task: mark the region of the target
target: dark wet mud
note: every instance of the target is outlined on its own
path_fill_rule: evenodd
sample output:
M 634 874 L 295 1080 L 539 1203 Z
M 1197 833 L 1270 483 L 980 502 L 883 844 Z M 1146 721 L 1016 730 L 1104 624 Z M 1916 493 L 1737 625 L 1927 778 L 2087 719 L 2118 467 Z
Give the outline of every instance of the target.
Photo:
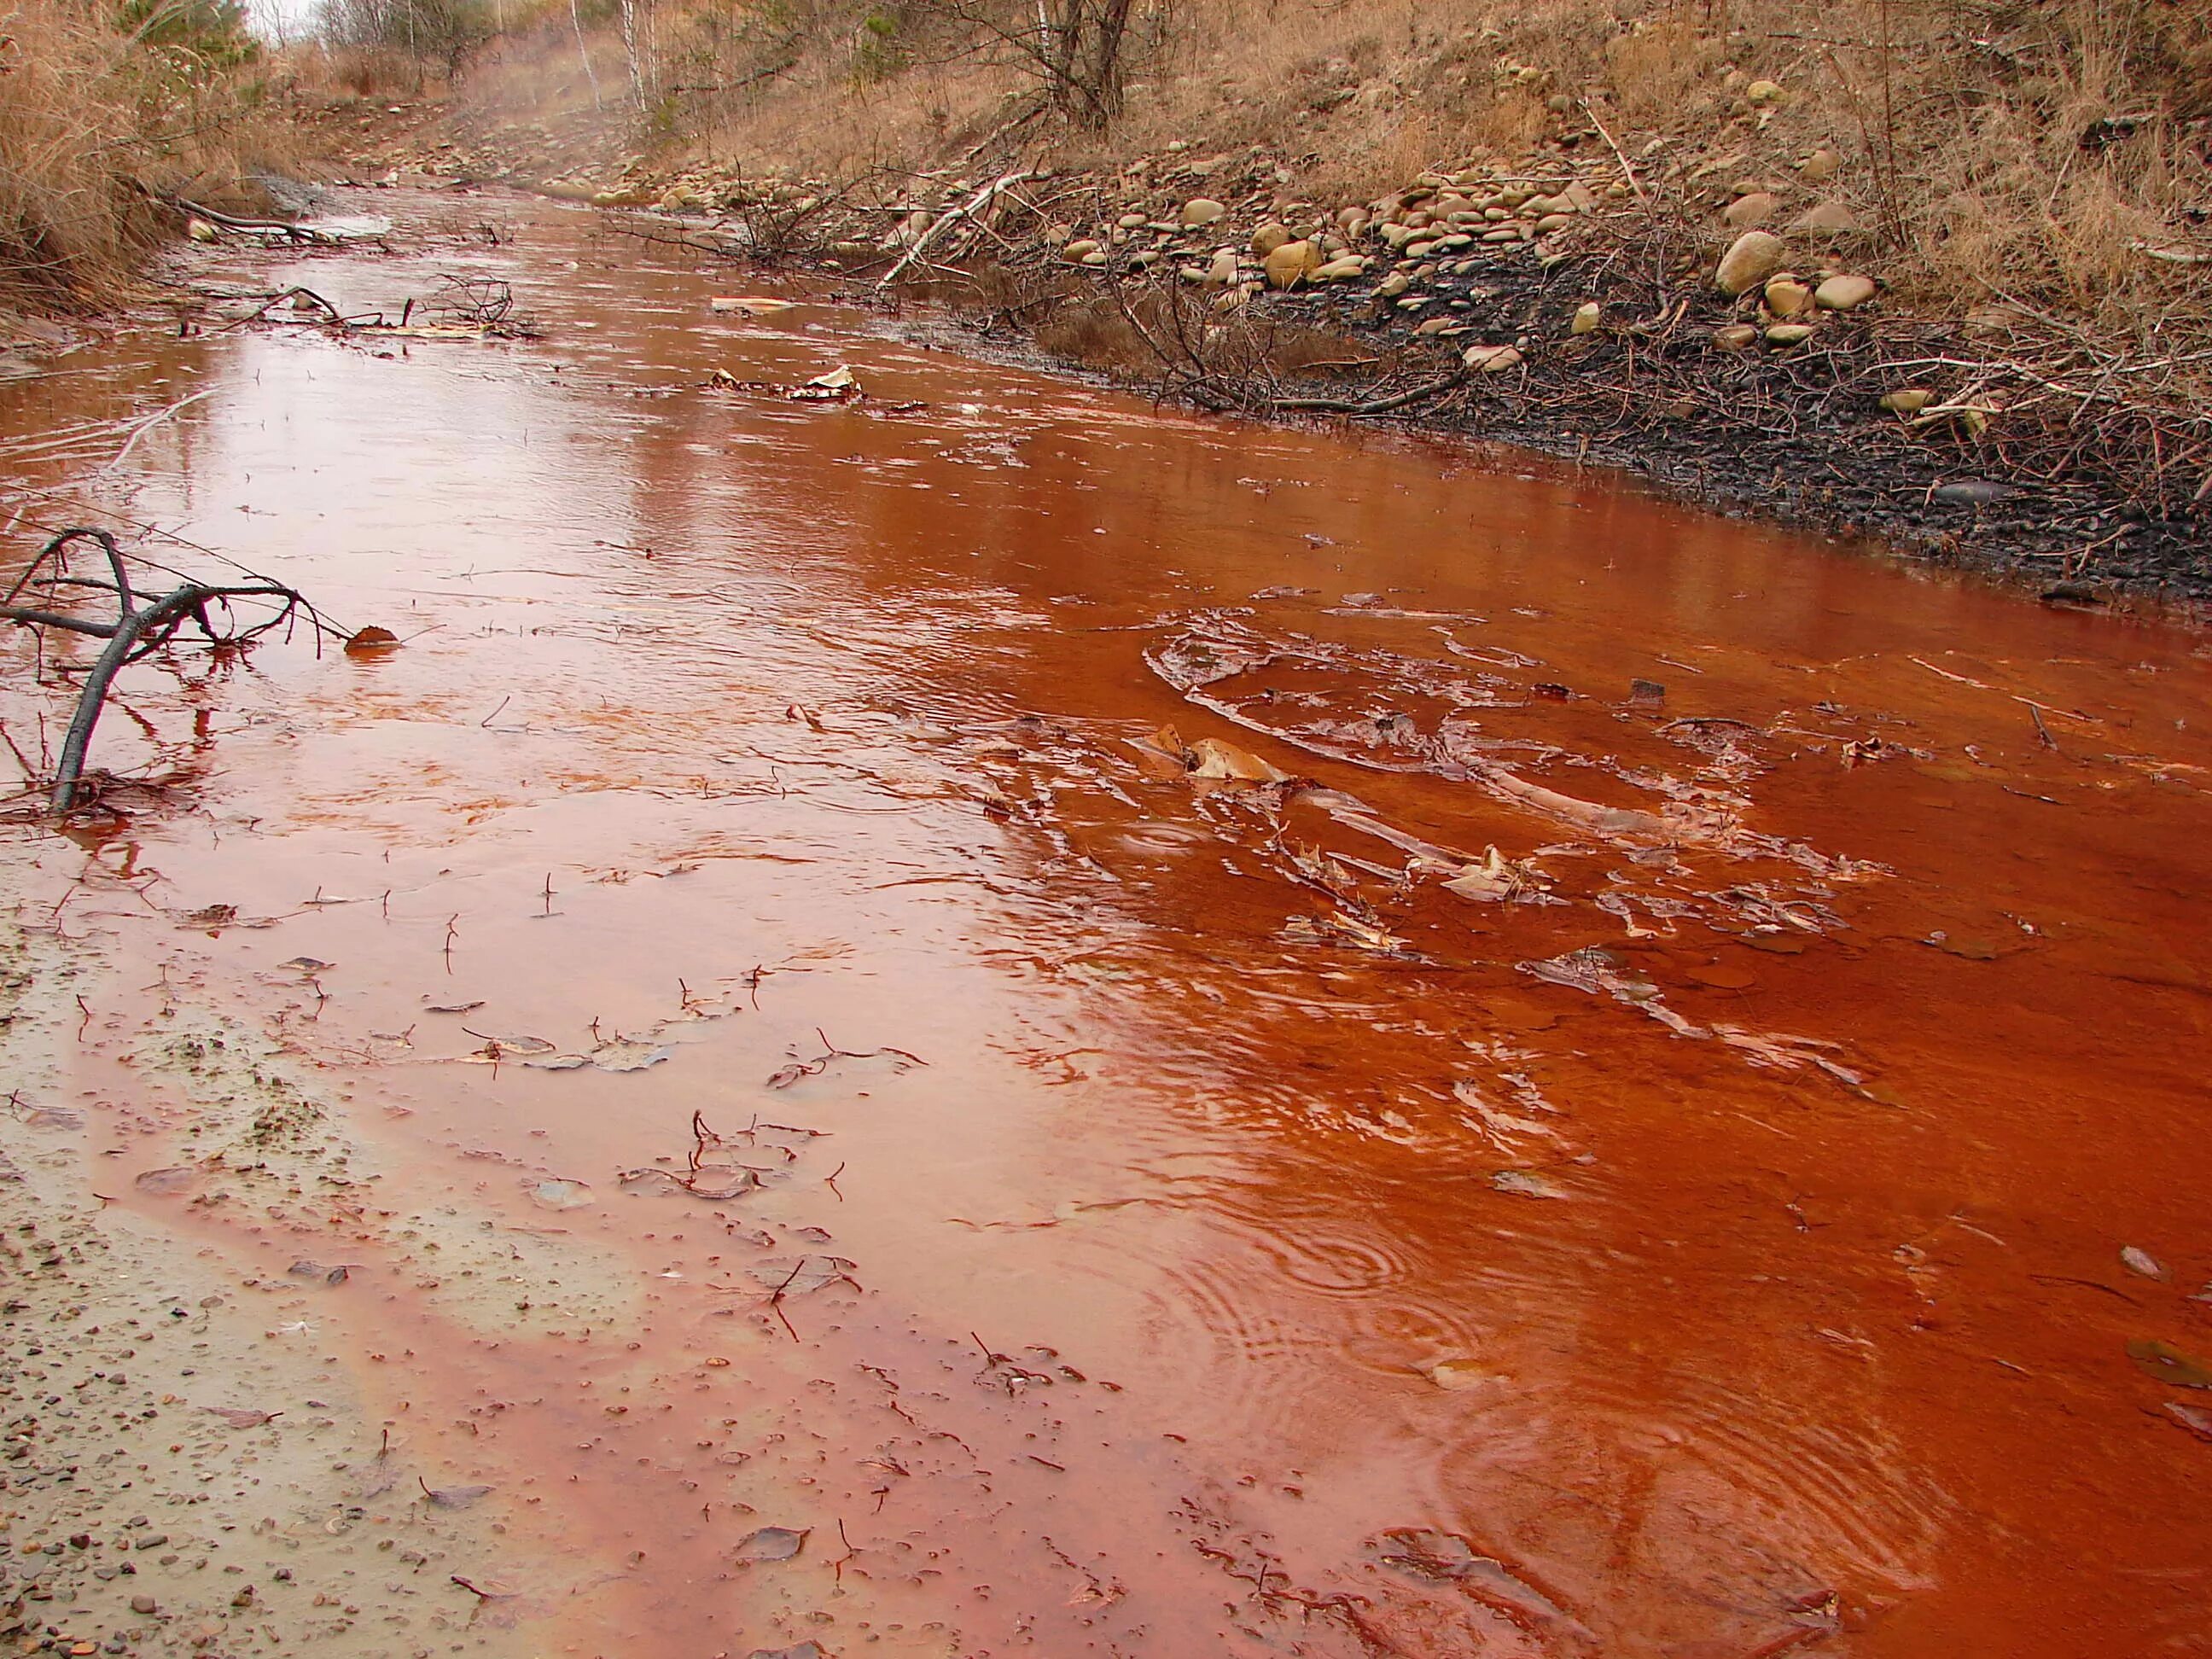
M 58 1139 L 113 1211 L 218 1264 L 348 1378 L 360 1459 L 392 1428 L 421 1488 L 355 1489 L 363 1525 L 464 1491 L 471 1522 L 410 1584 L 466 1644 L 584 1653 L 1674 1655 L 2194 1653 L 2212 1645 L 2212 1312 L 2204 1215 L 2210 647 L 2152 622 L 2068 613 L 1676 508 L 1568 470 L 1501 471 L 1446 444 L 1289 433 L 1196 418 L 949 354 L 832 307 L 714 312 L 730 281 L 548 205 L 489 207 L 517 236 L 228 271 L 392 313 L 449 272 L 509 280 L 542 340 L 350 337 L 291 320 L 118 347 L 0 390 L 10 544 L 89 514 L 157 527 L 163 558 L 232 557 L 404 644 L 365 659 L 288 643 L 132 669 L 94 759 L 167 780 L 68 837 L 18 821 L 5 855 L 15 929 L 80 963 L 21 1098 L 82 1115 Z M 30 759 L 67 706 L 15 639 L 0 716 Z M 792 402 L 773 392 L 845 366 L 866 396 Z M 194 397 L 117 460 L 115 423 Z M 300 1638 L 379 1650 L 371 1623 Z

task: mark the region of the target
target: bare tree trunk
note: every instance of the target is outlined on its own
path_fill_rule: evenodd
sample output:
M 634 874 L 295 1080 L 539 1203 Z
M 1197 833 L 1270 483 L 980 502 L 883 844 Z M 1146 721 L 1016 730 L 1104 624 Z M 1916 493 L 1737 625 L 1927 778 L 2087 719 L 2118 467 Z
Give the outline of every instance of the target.
M 591 89 L 595 109 L 604 108 L 601 95 L 590 56 L 580 20 L 580 0 L 570 0 L 571 16 L 582 66 Z

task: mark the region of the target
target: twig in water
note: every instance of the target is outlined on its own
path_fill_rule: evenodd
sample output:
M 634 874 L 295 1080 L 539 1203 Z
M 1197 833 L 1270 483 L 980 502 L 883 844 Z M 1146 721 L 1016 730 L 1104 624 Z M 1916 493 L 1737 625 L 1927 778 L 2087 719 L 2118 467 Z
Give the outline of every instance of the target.
M 888 1055 L 909 1066 L 925 1066 L 928 1063 L 908 1051 L 888 1046 L 868 1051 L 848 1051 L 837 1048 L 827 1037 L 822 1028 L 817 1028 L 817 1036 L 823 1046 L 823 1053 L 811 1058 L 794 1060 L 766 1079 L 768 1087 L 781 1090 L 803 1079 L 820 1075 L 832 1060 L 838 1058 L 866 1059 Z

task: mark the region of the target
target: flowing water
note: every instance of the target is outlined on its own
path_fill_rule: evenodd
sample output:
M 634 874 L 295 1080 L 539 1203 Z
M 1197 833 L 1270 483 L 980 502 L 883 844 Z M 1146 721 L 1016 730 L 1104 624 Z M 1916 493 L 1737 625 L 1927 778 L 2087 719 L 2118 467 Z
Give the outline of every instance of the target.
M 292 642 L 129 670 L 94 759 L 172 777 L 167 794 L 72 838 L 10 830 L 26 913 L 94 935 L 122 966 L 86 1015 L 78 1076 L 100 1191 L 274 1282 L 303 1255 L 349 1267 L 313 1304 L 320 1336 L 386 1416 L 495 1492 L 509 1555 L 451 1569 L 515 1586 L 516 1651 L 734 1656 L 813 1641 L 826 1654 L 2133 1655 L 2212 1652 L 2212 1310 L 2205 1302 L 2212 648 L 2177 627 L 2069 613 L 1662 503 L 1604 479 L 1417 440 L 1227 423 L 953 354 L 919 328 L 813 301 L 761 318 L 709 310 L 746 276 L 600 233 L 585 213 L 507 204 L 516 240 L 233 271 L 393 312 L 448 271 L 511 280 L 542 340 L 339 339 L 287 321 L 107 347 L 0 390 L 11 546 L 92 507 L 161 529 L 149 550 L 204 568 L 213 549 L 405 643 L 363 659 Z M 302 1183 L 284 1204 L 195 1200 L 147 1171 L 195 1169 L 189 1091 L 145 1058 L 149 1033 L 221 1026 L 343 1116 L 371 1184 Z M 19 744 L 65 706 L 16 638 L 4 712 Z M 708 381 L 796 383 L 847 363 L 866 398 L 805 403 Z M 191 398 L 122 453 L 114 422 Z

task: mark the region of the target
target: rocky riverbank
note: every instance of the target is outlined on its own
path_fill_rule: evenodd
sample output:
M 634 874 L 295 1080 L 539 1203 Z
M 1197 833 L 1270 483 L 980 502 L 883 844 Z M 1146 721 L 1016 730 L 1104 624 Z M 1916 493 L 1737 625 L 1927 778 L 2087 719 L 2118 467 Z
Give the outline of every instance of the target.
M 751 263 L 804 266 L 872 296 L 921 295 L 951 305 L 983 340 L 1036 343 L 1054 356 L 1220 410 L 1386 420 L 1506 442 L 1626 470 L 1707 504 L 1842 537 L 1875 538 L 1938 564 L 1996 573 L 2061 602 L 2099 603 L 2131 593 L 2194 600 L 2212 591 L 2212 549 L 2203 505 L 2212 483 L 2212 427 L 2142 394 L 2128 365 L 2031 306 L 1990 303 L 1951 319 L 1911 302 L 1885 282 L 1883 251 L 1841 188 L 1838 151 L 1816 146 L 1780 170 L 1647 140 L 1632 156 L 1606 131 L 1559 111 L 1563 131 L 1536 157 L 1421 174 L 1386 196 L 1352 203 L 1300 198 L 1297 156 L 1269 146 L 1203 156 L 1176 144 L 1105 171 L 1018 165 L 1000 173 L 827 179 L 739 178 L 710 166 L 659 166 L 641 156 L 562 167 L 545 143 L 502 129 L 471 137 L 420 105 L 343 130 L 348 154 L 374 159 L 364 177 L 419 171 L 459 182 L 508 182 L 617 211 L 626 229 Z M 1754 111 L 1788 94 L 1755 82 L 1741 94 Z

